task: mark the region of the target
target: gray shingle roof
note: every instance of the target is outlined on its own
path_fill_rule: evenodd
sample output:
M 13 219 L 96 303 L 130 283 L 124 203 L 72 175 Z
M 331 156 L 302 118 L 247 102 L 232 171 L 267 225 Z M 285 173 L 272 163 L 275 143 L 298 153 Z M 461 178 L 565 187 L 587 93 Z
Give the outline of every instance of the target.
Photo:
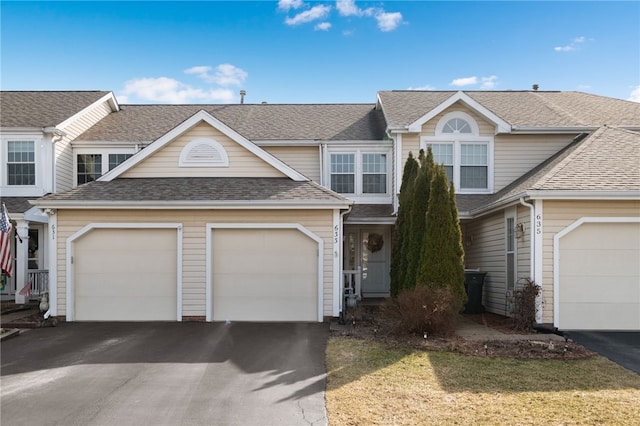
M 204 110 L 249 140 L 382 140 L 385 136 L 385 125 L 382 113 L 374 109 L 375 104 L 320 104 L 298 105 L 264 104 L 234 104 L 232 105 L 120 105 L 120 111 L 111 114 L 79 137 L 83 141 L 116 141 L 149 142 L 157 139 L 199 111 Z
M 105 91 L 1 91 L 0 96 L 0 127 L 41 127 L 56 126 L 109 93 Z
M 467 212 L 504 201 L 529 191 L 556 191 L 560 194 L 565 191 L 640 191 L 640 132 L 636 132 L 608 126 L 603 126 L 582 139 L 578 138 L 562 150 L 496 194 L 488 195 L 457 195 L 458 210 Z
M 464 93 L 515 128 L 540 127 L 593 128 L 605 125 L 634 128 L 640 128 L 640 103 L 599 96 L 580 92 L 565 91 L 561 92 L 527 91 L 464 91 Z M 455 91 L 383 91 L 378 93 L 390 127 L 407 126 L 423 116 L 456 93 Z
M 0 197 L 0 204 L 3 203 L 6 205 L 7 210 L 10 215 L 13 213 L 23 213 L 32 208 L 31 204 L 29 202 L 30 199 L 33 199 L 33 197 Z
M 44 206 L 51 202 L 158 202 L 212 202 L 256 201 L 263 202 L 309 202 L 333 204 L 349 204 L 347 199 L 313 182 L 299 182 L 286 178 L 226 178 L 184 177 L 182 178 L 119 178 L 112 181 L 96 181 L 81 185 L 69 191 L 48 195 L 39 199 L 37 204 Z

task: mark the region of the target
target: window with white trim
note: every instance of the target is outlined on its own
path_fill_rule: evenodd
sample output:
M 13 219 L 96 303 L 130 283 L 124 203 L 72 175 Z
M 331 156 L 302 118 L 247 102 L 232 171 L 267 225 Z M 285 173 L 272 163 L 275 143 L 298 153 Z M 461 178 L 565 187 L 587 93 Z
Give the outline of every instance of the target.
M 91 148 L 75 148 L 74 153 L 75 184 L 79 185 L 96 180 L 108 171 L 113 169 L 123 162 L 134 155 L 134 149 L 114 148 L 107 150 Z
M 7 152 L 7 184 L 18 186 L 34 186 L 36 182 L 35 151 L 35 141 L 8 141 Z
M 334 150 L 329 155 L 329 176 L 327 184 L 333 190 L 339 193 L 363 200 L 386 202 L 383 198 L 389 197 L 390 193 L 388 173 L 390 169 L 390 151 L 385 148 L 380 150 L 359 148 L 348 150 Z
M 435 136 L 422 136 L 421 141 L 421 146 L 424 150 L 431 146 L 435 162 L 444 166 L 450 181 L 454 183 L 456 191 L 463 193 L 484 193 L 491 192 L 493 184 L 492 173 L 492 163 L 493 137 L 480 136 L 478 125 L 472 117 L 463 112 L 452 112 L 444 116 L 436 125 Z

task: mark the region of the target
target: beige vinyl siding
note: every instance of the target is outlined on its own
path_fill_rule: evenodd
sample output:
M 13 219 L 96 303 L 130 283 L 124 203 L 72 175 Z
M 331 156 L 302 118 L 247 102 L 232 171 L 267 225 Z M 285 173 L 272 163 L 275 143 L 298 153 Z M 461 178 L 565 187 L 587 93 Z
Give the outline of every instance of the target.
M 404 171 L 404 166 L 408 157 L 410 151 L 417 160 L 419 153 L 420 147 L 419 134 L 413 133 L 406 134 L 402 134 L 402 156 L 401 167 Z
M 201 123 L 169 143 L 164 147 L 129 170 L 121 176 L 127 178 L 148 177 L 281 177 L 285 175 L 207 123 Z M 229 167 L 179 167 L 179 159 L 182 149 L 190 142 L 197 138 L 211 138 L 221 144 L 228 154 Z
M 505 314 L 506 287 L 505 280 L 505 235 L 504 231 L 505 223 L 503 211 L 475 220 L 463 222 L 463 241 L 465 252 L 465 268 L 472 269 L 478 269 L 482 272 L 486 272 L 484 284 L 484 292 L 483 304 L 488 311 L 503 315 Z
M 571 142 L 575 135 L 496 135 L 494 142 L 494 191 L 496 192 L 503 188 L 529 171 L 559 151 Z
M 487 121 L 481 116 L 473 110 L 465 106 L 458 102 L 423 124 L 422 129 L 421 136 L 435 136 L 435 128 L 439 121 L 446 115 L 453 112 L 464 112 L 473 118 L 476 122 L 479 128 L 480 136 L 495 136 L 495 125 Z
M 553 275 L 553 239 L 556 234 L 582 217 L 638 217 L 640 213 L 640 201 L 615 201 L 607 200 L 585 201 L 580 200 L 572 201 L 552 201 L 544 200 L 543 205 L 543 297 L 544 302 L 543 309 L 543 323 L 553 323 L 553 290 L 554 286 Z
M 58 210 L 57 248 L 58 258 L 57 296 L 58 310 L 57 315 L 62 316 L 66 315 L 66 242 L 69 237 L 86 225 L 92 223 L 183 223 L 183 316 L 205 316 L 206 248 L 206 223 L 299 223 L 324 240 L 324 258 L 323 291 L 324 295 L 323 316 L 332 316 L 333 300 L 333 245 L 332 240 L 333 210 L 109 210 Z
M 59 192 L 65 191 L 71 189 L 73 185 L 73 156 L 71 142 L 88 129 L 112 112 L 111 108 L 107 100 L 102 103 L 91 108 L 68 125 L 61 128 L 66 134 L 62 139 L 54 144 L 54 151 L 56 180 L 54 191 Z
M 264 150 L 268 152 L 286 164 L 315 182 L 320 183 L 320 152 L 318 146 L 308 146 L 303 147 L 295 146 L 291 146 L 279 147 L 264 147 Z

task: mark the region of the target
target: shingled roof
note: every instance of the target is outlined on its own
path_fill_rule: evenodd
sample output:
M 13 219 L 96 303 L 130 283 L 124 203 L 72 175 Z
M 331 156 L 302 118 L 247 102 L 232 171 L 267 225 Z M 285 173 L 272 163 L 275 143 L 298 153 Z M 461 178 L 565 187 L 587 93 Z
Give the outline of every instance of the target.
M 640 103 L 572 91 L 553 92 L 541 91 L 464 91 L 463 93 L 486 108 L 516 129 L 521 128 L 595 128 L 605 125 L 624 127 L 635 129 L 639 129 Z M 379 98 L 390 127 L 402 127 L 411 124 L 438 106 L 456 93 L 455 91 L 380 91 Z
M 525 194 L 531 195 L 538 191 L 557 191 L 557 195 L 561 196 L 562 192 L 581 191 L 615 192 L 630 191 L 640 196 L 640 133 L 610 126 L 604 126 L 588 135 L 581 135 L 565 148 L 511 184 L 495 194 L 489 195 L 457 195 L 457 201 L 460 212 L 471 212 L 504 202 Z
M 58 125 L 111 92 L 105 91 L 1 91 L 0 96 L 0 127 L 46 127 Z
M 289 203 L 335 205 L 347 206 L 351 202 L 338 194 L 311 181 L 300 182 L 285 178 L 178 177 L 180 178 L 119 178 L 112 181 L 96 181 L 81 185 L 69 191 L 48 195 L 37 200 L 34 204 L 42 207 L 80 203 L 87 206 L 116 203 L 120 205 L 151 203 L 166 204 L 177 202 L 193 207 L 232 202 L 249 202 L 259 204 L 274 202 L 285 204 Z
M 204 110 L 249 140 L 317 140 L 321 141 L 334 140 L 383 140 L 385 136 L 385 126 L 383 114 L 375 108 L 375 104 L 303 104 L 295 105 L 273 104 L 252 104 L 206 105 L 120 105 L 120 111 L 109 115 L 77 138 L 83 141 L 109 141 L 152 142 L 160 137 L 199 111 Z

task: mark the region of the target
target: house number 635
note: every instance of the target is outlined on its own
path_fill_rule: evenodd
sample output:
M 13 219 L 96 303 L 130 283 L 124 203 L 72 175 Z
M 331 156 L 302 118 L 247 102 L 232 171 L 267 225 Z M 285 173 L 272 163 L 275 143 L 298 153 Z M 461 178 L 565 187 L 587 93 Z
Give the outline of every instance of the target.
M 542 232 L 542 216 L 541 214 L 537 214 L 535 220 L 535 229 L 536 235 L 540 235 Z

